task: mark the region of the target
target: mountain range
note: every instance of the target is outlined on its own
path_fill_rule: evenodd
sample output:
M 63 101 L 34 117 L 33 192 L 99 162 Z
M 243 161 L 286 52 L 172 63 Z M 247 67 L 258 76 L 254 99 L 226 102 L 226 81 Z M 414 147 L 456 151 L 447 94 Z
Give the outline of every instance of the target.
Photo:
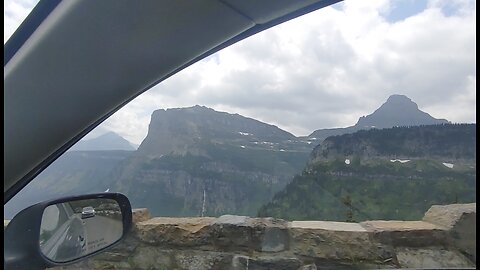
M 387 220 L 420 220 L 425 211 L 435 204 L 471 203 L 476 201 L 476 124 L 443 124 L 363 130 L 350 134 L 329 137 L 314 149 L 306 166 L 283 190 L 277 193 L 271 201 L 260 208 L 258 215 L 294 220 L 308 220 L 359 221 L 380 219 Z
M 134 151 L 112 150 L 106 151 L 68 151 L 55 161 L 43 171 L 4 206 L 4 215 L 6 219 L 10 219 L 21 210 L 29 206 L 42 201 L 63 196 L 103 192 L 109 188 L 114 180 L 110 176 L 111 172 L 115 169 L 119 162 L 134 153 Z
M 202 106 L 161 110 L 156 110 L 152 114 L 147 135 L 137 150 L 133 151 L 128 141 L 112 133 L 80 143 L 57 160 L 43 172 L 16 198 L 16 205 L 24 205 L 45 199 L 70 194 L 108 191 L 121 192 L 129 197 L 134 207 L 148 207 L 154 216 L 216 216 L 224 214 L 256 215 L 259 209 L 269 203 L 275 195 L 284 191 L 313 160 L 312 156 L 319 151 L 317 145 L 325 139 L 328 132 L 339 134 L 355 132 L 359 130 L 386 127 L 443 124 L 449 121 L 434 118 L 418 109 L 417 105 L 406 96 L 394 95 L 372 114 L 361 118 L 355 126 L 343 129 L 329 130 L 317 130 L 308 137 L 298 137 L 275 126 L 236 114 L 221 112 Z M 10 215 L 19 211 L 8 203 L 5 208 Z M 409 108 L 408 118 L 402 111 L 402 105 Z M 113 151 L 109 149 L 123 149 L 128 151 Z M 110 151 L 93 151 L 104 148 Z

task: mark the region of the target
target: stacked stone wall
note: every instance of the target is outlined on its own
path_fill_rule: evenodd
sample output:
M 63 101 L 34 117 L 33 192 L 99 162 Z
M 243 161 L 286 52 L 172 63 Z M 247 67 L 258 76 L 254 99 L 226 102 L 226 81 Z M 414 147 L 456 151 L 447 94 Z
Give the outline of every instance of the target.
M 271 269 L 286 270 L 345 269 L 428 268 L 476 268 L 476 203 L 439 206 L 432 206 L 421 221 L 369 221 L 358 223 L 319 221 L 288 221 L 270 218 L 256 218 L 227 215 L 216 218 L 212 217 L 178 218 L 166 217 L 150 217 L 147 209 L 135 209 L 133 213 L 134 227 L 125 240 L 111 249 L 88 260 L 66 267 L 60 267 L 56 269 L 176 269 L 180 270 L 201 269 L 264 270 Z

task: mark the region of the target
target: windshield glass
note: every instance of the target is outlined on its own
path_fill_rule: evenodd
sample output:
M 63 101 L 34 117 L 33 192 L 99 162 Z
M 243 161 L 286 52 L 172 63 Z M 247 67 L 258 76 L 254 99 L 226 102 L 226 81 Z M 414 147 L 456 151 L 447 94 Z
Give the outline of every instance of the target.
M 136 249 L 120 248 L 123 258 L 105 256 L 88 263 L 139 269 L 168 269 L 179 264 L 181 269 L 274 269 L 316 269 L 329 264 L 334 268 L 357 266 L 372 268 L 422 268 L 475 267 L 476 163 L 476 66 L 475 1 L 352 1 L 338 3 L 269 29 L 207 57 L 152 88 L 122 108 L 61 156 L 4 206 L 4 220 L 10 220 L 21 210 L 37 202 L 68 195 L 104 192 L 120 192 L 127 196 L 136 210 L 137 233 L 131 243 Z M 38 1 L 5 1 L 5 41 Z

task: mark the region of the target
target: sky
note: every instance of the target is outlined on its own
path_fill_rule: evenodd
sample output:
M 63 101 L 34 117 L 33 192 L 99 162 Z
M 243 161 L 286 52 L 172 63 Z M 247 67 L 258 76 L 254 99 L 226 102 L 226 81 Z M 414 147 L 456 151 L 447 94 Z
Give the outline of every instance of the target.
M 436 118 L 443 118 L 456 123 L 476 123 L 476 2 L 472 0 L 347 0 L 332 6 L 310 13 L 241 41 L 187 68 L 147 91 L 118 111 L 84 138 L 92 138 L 112 130 L 135 144 L 140 144 L 147 134 L 151 115 L 154 110 L 202 105 L 221 111 L 236 113 L 275 125 L 298 136 L 308 135 L 316 129 L 351 126 L 355 124 L 360 116 L 372 113 L 392 94 L 404 94 L 419 105 L 420 109 L 427 112 Z M 4 4 L 4 44 L 38 1 L 38 0 L 6 0 Z

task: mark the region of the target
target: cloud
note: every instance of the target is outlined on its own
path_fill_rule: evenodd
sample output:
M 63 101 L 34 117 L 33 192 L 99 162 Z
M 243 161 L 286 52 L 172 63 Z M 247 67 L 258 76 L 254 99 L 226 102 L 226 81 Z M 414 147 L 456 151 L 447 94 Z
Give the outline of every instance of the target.
M 5 0 L 4 3 L 4 45 L 10 37 L 27 16 L 33 8 L 40 0 L 25 0 L 19 1 L 9 0 Z
M 345 1 L 340 8 L 326 8 L 288 22 L 236 44 L 192 66 L 150 90 L 129 106 L 146 120 L 145 111 L 161 108 L 192 106 L 196 104 L 206 105 L 215 109 L 240 114 L 274 124 L 298 135 L 306 135 L 318 128 L 339 127 L 353 125 L 360 116 L 371 113 L 384 102 L 389 95 L 396 93 L 407 95 L 419 104 L 420 108 L 439 118 L 445 118 L 455 122 L 475 122 L 476 84 L 475 39 L 475 10 L 471 9 L 473 1 L 458 1 L 449 5 L 451 10 L 445 14 L 445 1 L 430 1 L 423 10 L 412 9 L 412 14 L 400 20 L 390 20 L 388 15 L 402 3 L 398 1 Z M 148 120 L 140 127 L 132 117 L 132 125 L 138 125 L 137 134 L 145 134 L 136 138 L 139 143 L 147 133 Z M 126 127 L 129 122 L 122 122 Z
M 405 94 L 418 104 L 420 108 L 437 118 L 445 118 L 454 122 L 476 122 L 476 67 L 475 0 L 432 0 L 419 2 L 391 0 L 367 1 L 347 0 L 333 7 L 328 7 L 285 23 L 235 44 L 189 67 L 149 90 L 127 105 L 96 129 L 90 137 L 112 129 L 134 143 L 140 143 L 146 135 L 151 114 L 155 109 L 192 106 L 197 104 L 232 113 L 237 113 L 276 125 L 296 135 L 307 135 L 318 128 L 342 127 L 355 124 L 359 117 L 373 112 L 392 94 Z

